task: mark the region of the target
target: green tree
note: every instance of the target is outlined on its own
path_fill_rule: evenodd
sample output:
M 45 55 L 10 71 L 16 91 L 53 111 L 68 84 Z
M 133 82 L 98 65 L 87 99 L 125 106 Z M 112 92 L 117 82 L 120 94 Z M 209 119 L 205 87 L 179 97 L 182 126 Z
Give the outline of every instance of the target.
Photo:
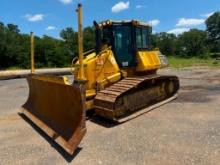
M 36 59 L 36 63 L 37 67 L 61 67 L 65 66 L 70 65 L 71 59 L 70 54 L 69 56 L 68 50 L 65 46 L 64 42 L 60 40 L 55 39 L 51 37 L 45 35 L 41 38 L 36 38 L 36 49 L 35 53 Z
M 7 27 L 10 32 L 18 34 L 20 31 L 17 25 L 12 24 L 8 24 Z
M 69 54 L 73 56 L 77 56 L 78 54 L 78 33 L 73 30 L 73 28 L 68 27 L 60 32 L 60 35 L 63 40 L 64 40 L 69 51 Z M 93 28 L 91 27 L 86 27 L 85 29 L 84 27 L 83 33 L 84 41 L 83 39 L 84 48 L 84 52 L 95 48 L 95 32 Z
M 74 28 L 68 27 L 67 28 L 63 30 L 60 32 L 60 36 L 65 42 L 68 49 L 70 55 L 72 56 L 76 56 L 77 53 L 78 55 L 77 42 L 77 33 L 72 29 Z
M 206 23 L 207 28 L 208 36 L 209 45 L 212 51 L 220 51 L 220 12 L 216 12 L 208 18 L 205 23 Z
M 17 25 L 11 24 L 5 25 L 0 22 L 0 36 L 1 40 L 0 41 L 0 69 L 5 69 L 11 67 L 30 68 L 30 34 L 21 34 L 19 29 Z M 69 50 L 73 47 L 68 47 L 65 41 L 56 39 L 48 36 L 39 37 L 35 36 L 35 52 L 36 66 L 37 68 L 42 67 L 58 67 L 69 66 L 71 62 L 71 58 Z M 68 32 L 66 37 L 64 33 L 64 37 L 68 43 L 68 41 L 76 38 L 68 35 L 69 33 Z M 74 31 L 73 36 L 77 35 Z M 71 43 L 76 47 L 78 45 Z M 77 49 L 72 48 L 75 50 Z
M 164 32 L 160 33 L 159 33 L 152 36 L 152 43 L 153 47 L 155 47 L 159 48 L 162 53 L 169 55 L 175 55 L 176 53 L 176 45 L 177 37 L 173 34 L 171 34 Z
M 5 36 L 6 36 L 5 33 L 5 27 L 3 23 L 1 21 L 0 24 L 0 39 L 1 37 L 0 42 L 0 69 L 4 67 L 5 64 L 4 64 L 6 56 L 5 57 L 6 51 Z
M 186 32 L 185 32 L 179 36 L 178 41 L 180 48 L 180 53 L 188 57 L 193 56 L 202 57 L 206 54 L 208 50 L 206 46 L 206 39 L 207 33 L 204 31 L 196 29 L 191 29 L 190 31 Z
M 84 51 L 87 51 L 95 48 L 95 32 L 93 28 L 91 27 L 86 27 L 84 30 L 84 34 L 83 32 L 84 38 Z
M 2 36 L 1 39 L 1 53 L 0 51 L 1 57 L 1 64 L 0 68 L 4 68 L 12 66 L 10 65 L 12 64 L 18 64 L 18 51 L 20 46 L 18 42 L 19 32 L 18 26 L 13 24 L 9 24 L 6 26 L 5 27 L 2 23 L 1 26 L 1 30 L 0 35 Z
M 20 34 L 17 39 L 18 40 L 17 43 L 18 44 L 17 51 L 17 64 L 13 64 L 15 65 L 19 67 L 19 68 L 23 68 L 27 69 L 30 68 L 30 36 L 26 34 Z

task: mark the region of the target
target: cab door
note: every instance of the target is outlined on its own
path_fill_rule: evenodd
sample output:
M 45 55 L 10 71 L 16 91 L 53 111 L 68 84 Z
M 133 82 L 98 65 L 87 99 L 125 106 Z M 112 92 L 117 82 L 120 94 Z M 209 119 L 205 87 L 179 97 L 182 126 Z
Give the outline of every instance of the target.
M 116 25 L 118 26 L 113 26 L 113 50 L 115 55 L 116 61 L 117 59 L 118 64 L 121 68 L 125 68 L 129 67 L 134 66 L 135 62 L 134 53 L 133 54 L 132 36 L 132 31 L 131 26 L 127 25 Z

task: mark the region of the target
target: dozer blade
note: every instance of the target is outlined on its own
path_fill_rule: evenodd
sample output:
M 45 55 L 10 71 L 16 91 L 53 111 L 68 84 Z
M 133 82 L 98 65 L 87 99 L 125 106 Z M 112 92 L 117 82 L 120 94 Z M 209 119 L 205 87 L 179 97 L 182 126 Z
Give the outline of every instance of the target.
M 65 150 L 70 154 L 73 154 L 78 145 L 82 139 L 86 132 L 85 117 L 85 110 L 84 106 L 85 102 L 84 91 L 84 85 L 78 84 L 69 85 L 65 83 L 65 79 L 60 77 L 42 76 L 34 75 L 28 78 L 27 78 L 29 86 L 29 96 L 27 101 L 22 107 L 22 113 L 26 116 L 41 129 L 55 141 Z

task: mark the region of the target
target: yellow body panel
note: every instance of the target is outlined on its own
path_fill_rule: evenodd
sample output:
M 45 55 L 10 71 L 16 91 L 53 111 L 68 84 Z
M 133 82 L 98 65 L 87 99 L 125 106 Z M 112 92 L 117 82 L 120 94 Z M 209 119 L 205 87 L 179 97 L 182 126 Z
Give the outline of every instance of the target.
M 119 81 L 121 77 L 120 70 L 112 52 L 111 49 L 106 49 L 98 55 L 95 54 L 97 53 L 93 53 L 87 56 L 83 61 L 84 67 L 84 71 L 85 77 L 87 81 L 87 85 L 86 87 L 88 96 L 90 95 L 91 97 L 91 92 L 88 91 L 90 90 L 100 88 L 105 88 L 105 87 L 110 85 L 115 82 Z M 78 67 L 76 67 L 75 70 L 75 75 L 74 75 L 76 78 L 79 72 L 79 71 Z M 78 62 L 75 65 L 78 66 Z
M 138 51 L 136 55 L 137 61 L 137 65 L 138 66 L 125 69 L 120 69 L 115 59 L 115 57 L 110 47 L 103 51 L 98 54 L 98 55 L 94 52 L 86 56 L 83 60 L 84 72 L 86 82 L 87 80 L 86 87 L 86 98 L 89 100 L 94 98 L 97 92 L 97 91 L 102 90 L 111 85 L 117 82 L 123 77 L 125 77 L 136 76 L 138 72 L 142 73 L 143 72 L 147 74 L 149 74 L 147 72 L 151 71 L 155 71 L 160 68 L 161 68 L 162 64 L 159 55 L 162 54 L 158 51 Z M 77 61 L 75 66 L 74 77 L 78 77 L 79 73 L 79 61 Z
M 161 65 L 160 59 L 158 55 L 158 51 L 138 51 L 137 55 L 137 59 L 138 63 L 137 64 L 136 71 L 139 72 L 154 70 L 158 69 L 162 66 Z

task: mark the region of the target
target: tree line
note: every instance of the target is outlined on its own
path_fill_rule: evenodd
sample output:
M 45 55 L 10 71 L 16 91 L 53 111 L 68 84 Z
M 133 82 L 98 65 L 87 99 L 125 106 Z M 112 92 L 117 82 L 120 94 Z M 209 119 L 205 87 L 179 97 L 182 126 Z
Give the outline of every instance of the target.
M 153 35 L 152 39 L 152 43 L 154 47 L 158 47 L 164 54 L 183 57 L 194 57 L 205 58 L 210 57 L 212 53 L 215 53 L 220 52 L 220 12 L 216 12 L 205 21 L 206 26 L 206 30 L 191 29 L 190 31 L 186 32 L 183 33 L 179 35 L 171 34 L 164 32 Z
M 207 58 L 211 56 L 214 52 L 220 52 L 220 12 L 216 12 L 205 21 L 206 26 L 206 30 L 192 29 L 179 35 L 171 34 L 164 32 L 153 34 L 151 42 L 154 48 L 159 48 L 163 54 L 175 56 L 180 57 L 190 57 Z M 69 66 L 71 62 L 72 58 L 78 54 L 77 43 L 77 32 L 73 30 L 73 28 L 68 27 L 60 32 L 61 39 L 56 39 L 49 36 L 45 35 L 41 37 L 35 36 L 35 58 L 37 68 L 44 67 L 62 67 Z M 30 68 L 30 35 L 21 33 L 17 25 L 11 24 L 4 25 L 4 24 L 0 22 L 0 69 L 6 69 L 11 67 L 26 68 Z M 84 30 L 84 50 L 87 51 L 91 49 L 95 48 L 95 33 L 93 27 L 86 27 Z
M 74 31 L 73 28 L 66 28 L 60 32 L 61 39 L 56 39 L 52 37 L 45 35 L 41 37 L 35 36 L 35 64 L 36 68 L 47 67 L 65 67 L 70 65 L 72 58 L 78 54 L 77 43 L 77 32 Z M 4 25 L 4 24 L 0 22 L 0 69 L 5 69 L 13 67 L 18 68 L 23 68 L 25 69 L 30 68 L 30 34 L 22 34 L 19 29 L 17 25 L 11 24 Z M 95 47 L 95 36 L 94 31 L 92 27 L 86 27 L 84 30 L 84 50 L 88 50 Z

